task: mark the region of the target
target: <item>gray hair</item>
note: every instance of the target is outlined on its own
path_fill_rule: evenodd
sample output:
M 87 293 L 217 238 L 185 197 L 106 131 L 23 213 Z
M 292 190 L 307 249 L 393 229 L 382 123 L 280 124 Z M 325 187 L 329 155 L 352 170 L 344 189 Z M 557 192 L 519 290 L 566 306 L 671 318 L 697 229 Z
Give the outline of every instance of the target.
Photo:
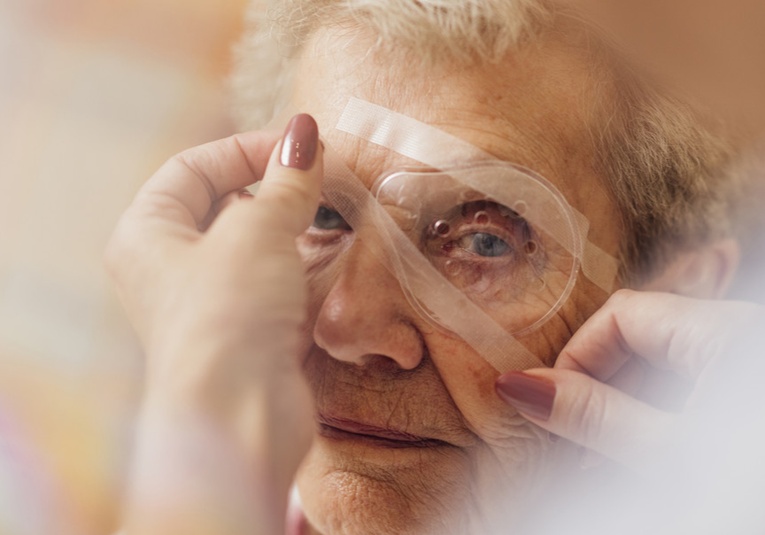
M 732 151 L 722 136 L 711 132 L 689 104 L 653 91 L 636 76 L 621 72 L 619 77 L 610 72 L 612 98 L 603 101 L 601 128 L 591 134 L 596 147 L 598 171 L 620 216 L 623 235 L 620 254 L 622 283 L 632 286 L 648 279 L 664 267 L 678 251 L 702 245 L 733 234 L 732 207 L 738 191 L 738 182 L 727 166 Z M 281 89 L 286 82 L 295 52 L 317 28 L 328 25 L 372 28 L 378 50 L 412 50 L 424 61 L 494 62 L 534 39 L 539 30 L 552 23 L 557 14 L 542 0 L 255 0 L 248 14 L 248 29 L 237 49 L 237 67 L 232 80 L 236 116 L 244 129 L 262 126 L 270 117 Z M 621 70 L 616 63 L 610 62 L 610 69 Z

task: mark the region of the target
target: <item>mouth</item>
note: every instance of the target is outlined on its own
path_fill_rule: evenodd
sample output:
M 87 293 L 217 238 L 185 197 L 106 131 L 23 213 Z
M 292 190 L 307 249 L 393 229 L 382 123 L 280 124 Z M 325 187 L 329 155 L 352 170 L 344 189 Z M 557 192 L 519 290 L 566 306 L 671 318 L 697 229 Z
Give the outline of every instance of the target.
M 448 443 L 434 438 L 418 436 L 405 432 L 389 428 L 377 426 L 352 420 L 319 414 L 317 420 L 319 434 L 324 437 L 335 440 L 359 442 L 374 446 L 393 449 L 412 448 L 428 448 L 452 446 Z

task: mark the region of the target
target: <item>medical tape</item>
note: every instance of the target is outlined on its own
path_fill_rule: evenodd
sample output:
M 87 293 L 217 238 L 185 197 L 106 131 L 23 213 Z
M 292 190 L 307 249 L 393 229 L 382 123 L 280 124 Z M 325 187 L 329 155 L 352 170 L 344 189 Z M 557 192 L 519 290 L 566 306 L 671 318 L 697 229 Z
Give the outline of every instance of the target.
M 543 362 L 485 312 L 449 282 L 426 258 L 361 181 L 343 162 L 327 143 L 325 150 L 325 163 L 324 196 L 331 205 L 360 236 L 364 236 L 364 229 L 373 228 L 375 237 L 360 239 L 376 257 L 400 282 L 402 287 L 414 295 L 419 305 L 427 309 L 427 316 L 433 317 L 442 326 L 458 336 L 499 372 L 545 366 Z
M 501 161 L 495 157 L 463 140 L 436 128 L 378 105 L 356 98 L 350 98 L 336 126 L 338 130 L 390 150 L 435 169 L 447 169 L 458 163 Z M 529 214 L 523 216 L 533 225 L 551 235 L 579 261 L 583 273 L 593 283 L 608 293 L 612 292 L 618 277 L 619 267 L 616 259 L 588 240 L 589 220 L 564 201 L 566 209 L 571 218 L 564 221 L 556 218 L 550 218 L 545 214 Z M 519 168 L 543 182 L 548 182 L 527 169 Z M 467 174 L 465 183 L 474 187 Z

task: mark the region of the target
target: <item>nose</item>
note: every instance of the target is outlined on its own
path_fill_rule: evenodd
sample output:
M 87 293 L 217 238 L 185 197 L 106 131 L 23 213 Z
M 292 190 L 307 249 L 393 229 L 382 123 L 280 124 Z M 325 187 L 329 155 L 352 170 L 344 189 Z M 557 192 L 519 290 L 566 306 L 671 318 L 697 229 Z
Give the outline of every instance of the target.
M 424 353 L 424 343 L 420 332 L 413 322 L 414 316 L 398 281 L 365 247 L 363 243 L 357 242 L 347 251 L 342 268 L 321 307 L 314 329 L 314 341 L 335 359 L 362 366 L 375 359 L 384 358 L 394 362 L 400 369 L 409 370 L 416 368 L 422 360 Z

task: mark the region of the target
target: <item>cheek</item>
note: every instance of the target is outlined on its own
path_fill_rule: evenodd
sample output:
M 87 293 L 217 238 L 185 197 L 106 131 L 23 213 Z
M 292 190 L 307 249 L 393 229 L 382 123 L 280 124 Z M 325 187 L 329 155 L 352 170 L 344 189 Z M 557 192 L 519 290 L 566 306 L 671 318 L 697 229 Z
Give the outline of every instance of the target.
M 598 309 L 602 307 L 611 295 L 600 288 L 590 281 L 580 272 L 573 291 L 571 295 L 561 308 L 544 324 L 537 330 L 520 339 L 524 344 L 550 367 L 554 365 L 558 356 L 575 333 Z
M 494 385 L 499 373 L 460 340 L 440 333 L 430 335 L 426 341 L 431 352 L 431 357 L 448 391 L 469 429 L 479 437 L 483 448 L 490 450 L 491 456 L 502 465 L 502 471 L 517 476 L 518 465 L 526 463 L 534 464 L 534 459 L 539 457 L 548 441 L 546 432 L 528 422 L 497 396 Z
M 473 532 L 464 529 L 465 516 L 470 514 L 470 501 L 474 490 L 470 484 L 473 461 L 461 453 L 450 453 L 444 458 L 434 458 L 432 462 L 413 466 L 372 463 L 359 459 L 343 457 L 325 449 L 316 442 L 299 470 L 297 481 L 305 512 L 311 524 L 323 533 L 374 533 L 378 534 L 415 535 L 426 533 L 463 534 Z
M 502 529 L 496 532 L 505 532 L 507 518 L 522 517 L 527 509 L 537 504 L 560 467 L 564 466 L 569 453 L 563 441 L 552 443 L 546 431 L 528 422 L 496 395 L 494 384 L 499 373 L 458 340 L 443 336 L 428 339 L 432 359 L 449 393 L 468 427 L 481 441 L 468 452 L 472 462 L 471 479 L 471 502 L 482 518 L 500 522 Z M 537 341 L 540 347 L 545 345 L 543 341 Z

